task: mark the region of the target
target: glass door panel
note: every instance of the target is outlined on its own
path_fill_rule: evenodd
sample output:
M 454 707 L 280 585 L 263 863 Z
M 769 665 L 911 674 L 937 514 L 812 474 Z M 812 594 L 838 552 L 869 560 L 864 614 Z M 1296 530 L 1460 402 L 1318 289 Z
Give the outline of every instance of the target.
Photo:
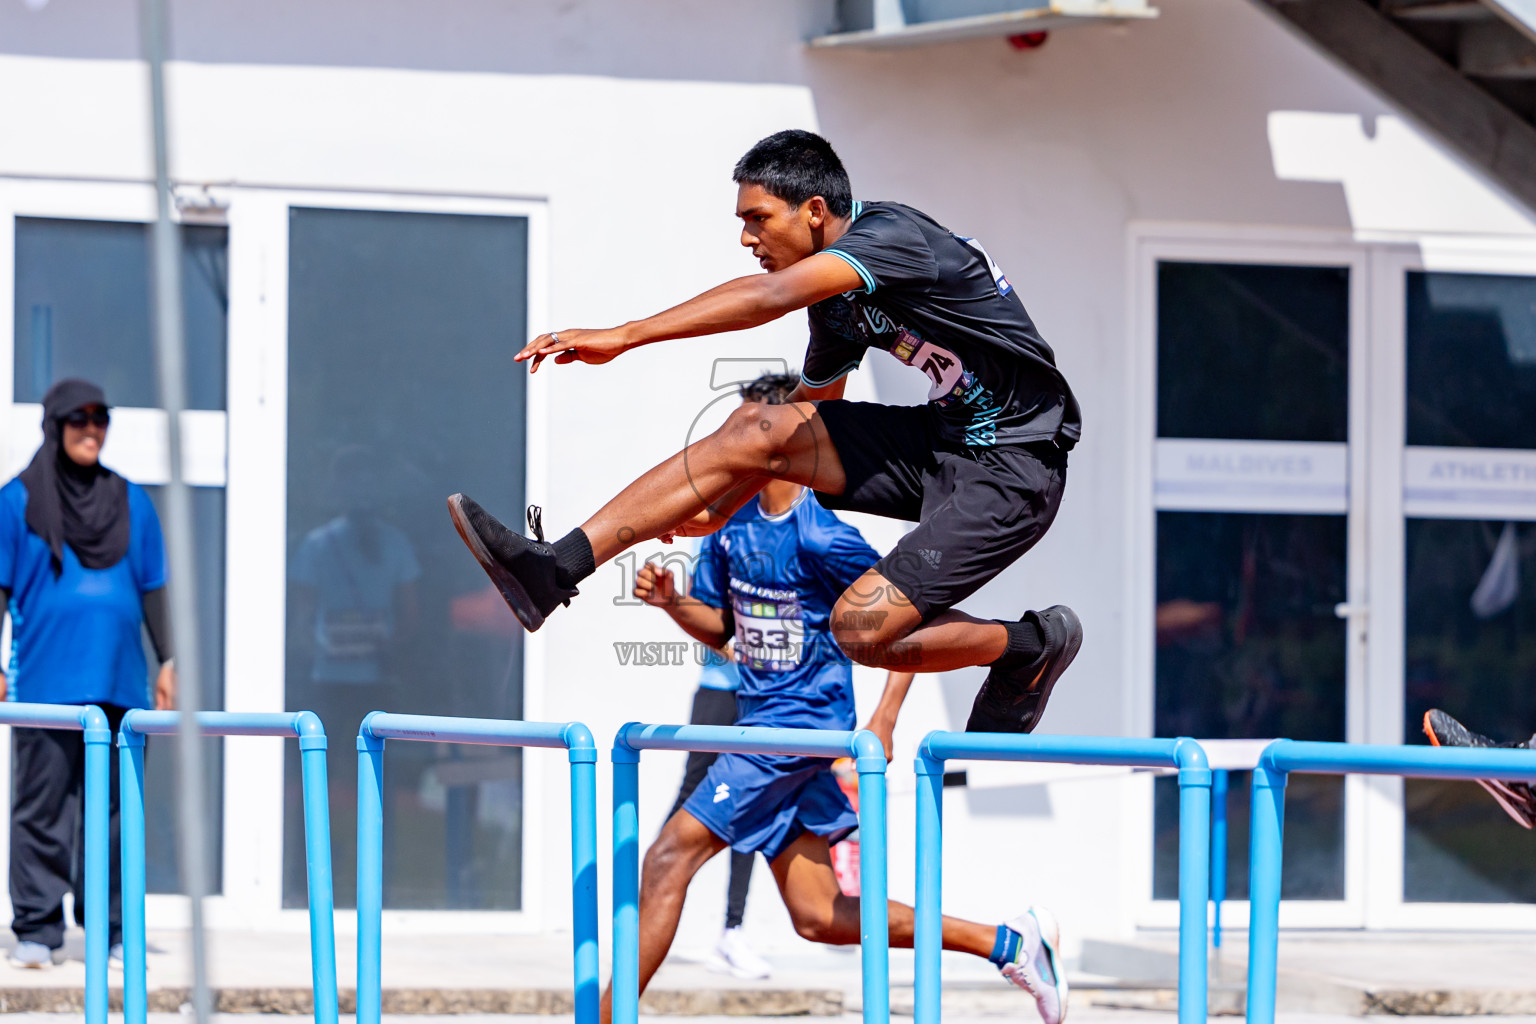
M 169 472 L 164 413 L 158 409 L 150 302 L 150 229 L 140 222 L 17 216 L 15 220 L 14 378 L 9 449 L 10 473 L 23 467 L 41 441 L 40 404 L 47 389 L 60 379 L 82 377 L 102 386 L 115 411 L 101 461 L 146 488 L 156 505 Z M 223 444 L 228 332 L 227 228 L 215 226 L 182 226 L 182 274 L 189 408 L 194 410 L 183 423 L 189 448 L 213 453 L 214 458 L 198 460 L 200 486 L 193 488 L 194 551 L 197 558 L 203 708 L 224 707 L 224 622 L 225 530 Z M 175 781 L 178 761 L 175 742 L 149 741 L 145 765 L 147 886 L 151 893 L 179 892 Z M 204 763 L 213 781 L 207 788 L 206 821 L 222 822 L 222 741 L 208 739 Z M 222 828 L 210 828 L 213 892 L 222 890 Z
M 1347 598 L 1350 573 L 1349 492 L 1351 267 L 1164 261 L 1157 264 L 1157 389 L 1154 710 L 1155 735 L 1220 739 L 1295 738 L 1344 740 L 1349 676 L 1345 623 L 1334 611 Z M 1335 901 L 1345 899 L 1345 787 L 1340 778 L 1312 777 L 1293 780 L 1287 806 L 1285 898 Z M 1176 895 L 1176 784 L 1160 778 L 1155 786 L 1153 887 L 1155 899 Z M 1228 896 L 1246 899 L 1246 772 L 1232 778 L 1233 840 L 1229 847 Z
M 39 405 L 48 387 L 58 380 L 79 376 L 99 384 L 115 407 L 146 408 L 158 407 L 150 302 L 149 228 L 143 223 L 20 217 L 15 221 L 16 285 L 14 312 L 14 402 Z M 182 227 L 184 320 L 187 337 L 188 409 L 223 410 L 226 404 L 227 267 L 228 231 L 224 227 L 188 226 Z
M 527 339 L 528 219 L 521 217 L 295 208 L 288 215 L 287 708 L 320 713 L 330 736 L 329 776 L 337 904 L 350 907 L 355 895 L 356 755 L 352 738 L 367 711 L 518 718 L 523 710 L 523 631 L 450 527 L 444 503 L 447 494 L 464 490 L 508 522 L 522 522 L 525 452 L 525 371 L 511 360 Z M 385 906 L 400 909 L 521 909 L 523 759 L 516 750 L 408 742 L 391 748 L 385 763 Z M 283 903 L 302 908 L 306 900 L 298 758 L 292 743 L 286 753 Z
M 1349 268 L 1162 261 L 1157 274 L 1158 437 L 1345 443 L 1349 435 Z
M 1536 728 L 1536 514 L 1536 276 L 1409 271 L 1406 276 L 1407 449 L 1404 458 L 1405 563 L 1404 742 L 1423 743 L 1423 715 L 1437 706 L 1496 740 L 1525 740 Z M 1536 903 L 1536 881 L 1530 870 L 1536 838 L 1515 826 L 1486 794 L 1470 783 L 1407 779 L 1404 789 L 1404 874 L 1402 898 L 1406 902 Z

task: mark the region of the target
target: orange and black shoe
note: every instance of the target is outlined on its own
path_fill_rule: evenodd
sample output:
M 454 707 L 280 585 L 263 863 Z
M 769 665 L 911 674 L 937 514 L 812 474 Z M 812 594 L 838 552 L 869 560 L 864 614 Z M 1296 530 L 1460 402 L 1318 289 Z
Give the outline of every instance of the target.
M 1469 729 L 1453 717 L 1438 709 L 1430 709 L 1423 718 L 1423 731 L 1433 746 L 1440 747 L 1502 748 L 1509 749 L 1536 749 L 1536 735 L 1524 742 L 1499 742 Z M 1536 828 L 1536 794 L 1529 783 L 1478 779 L 1477 781 L 1513 819 L 1527 829 Z
M 554 546 L 544 541 L 539 506 L 528 506 L 528 523 L 536 538 L 529 539 L 508 528 L 471 499 L 460 493 L 448 498 L 449 513 L 458 533 L 524 627 L 531 632 L 540 628 L 549 614 L 557 607 L 570 601 L 579 592 L 573 587 L 563 587 L 558 582 Z

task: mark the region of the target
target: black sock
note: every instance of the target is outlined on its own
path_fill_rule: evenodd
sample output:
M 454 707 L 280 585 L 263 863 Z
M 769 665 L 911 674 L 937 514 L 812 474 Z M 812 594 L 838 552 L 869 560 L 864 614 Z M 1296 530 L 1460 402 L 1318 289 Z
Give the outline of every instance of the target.
M 1028 666 L 1044 653 L 1044 636 L 1033 615 L 1029 614 L 1021 621 L 1000 623 L 1007 630 L 1007 646 L 1004 652 L 992 665 L 1007 670 Z
M 563 588 L 572 588 L 595 571 L 595 561 L 590 541 L 581 529 L 577 528 L 552 544 L 556 560 L 556 583 Z

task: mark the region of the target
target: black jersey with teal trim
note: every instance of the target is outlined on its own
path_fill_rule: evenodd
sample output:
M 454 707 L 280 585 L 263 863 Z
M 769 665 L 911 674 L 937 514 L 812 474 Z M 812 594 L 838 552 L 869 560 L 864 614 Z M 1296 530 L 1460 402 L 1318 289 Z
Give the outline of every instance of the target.
M 856 203 L 850 230 L 824 251 L 848 262 L 864 281 L 864 289 L 828 298 L 809 307 L 810 341 L 802 372 L 807 385 L 825 386 L 858 366 L 867 348 L 879 348 L 927 374 L 941 440 L 973 448 L 1054 439 L 1068 448 L 1080 438 L 1081 424 L 1077 401 L 1015 291 L 978 241 L 952 233 L 921 212 L 896 202 Z
M 733 650 L 740 676 L 737 724 L 795 728 L 851 729 L 855 727 L 851 664 L 831 635 L 831 612 L 841 594 L 879 559 L 858 531 L 821 506 L 808 488 L 790 509 L 776 517 L 763 514 L 758 500 L 752 500 L 704 542 L 692 576 L 691 596 L 712 607 L 730 610 L 735 632 Z

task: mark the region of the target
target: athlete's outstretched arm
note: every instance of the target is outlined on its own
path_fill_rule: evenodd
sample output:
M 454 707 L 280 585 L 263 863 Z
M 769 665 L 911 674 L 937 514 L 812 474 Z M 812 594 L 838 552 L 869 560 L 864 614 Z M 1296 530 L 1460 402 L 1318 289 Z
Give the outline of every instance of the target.
M 888 761 L 893 758 L 893 736 L 895 724 L 914 678 L 914 673 L 890 671 L 879 704 L 864 727 L 875 733 L 882 741 Z
M 724 610 L 679 593 L 674 576 L 670 570 L 652 562 L 646 562 L 637 575 L 633 591 L 635 597 L 666 612 L 683 631 L 696 640 L 718 650 L 731 638 Z
M 557 331 L 534 338 L 515 358 L 519 361 L 533 360 L 531 370 L 536 371 L 544 359 L 553 355 L 555 363 L 581 362 L 603 364 L 625 351 L 654 342 L 741 330 L 758 326 L 832 296 L 864 287 L 864 282 L 850 264 L 836 256 L 820 252 L 779 271 L 735 279 L 651 317 L 610 329 L 594 330 L 574 329 Z

